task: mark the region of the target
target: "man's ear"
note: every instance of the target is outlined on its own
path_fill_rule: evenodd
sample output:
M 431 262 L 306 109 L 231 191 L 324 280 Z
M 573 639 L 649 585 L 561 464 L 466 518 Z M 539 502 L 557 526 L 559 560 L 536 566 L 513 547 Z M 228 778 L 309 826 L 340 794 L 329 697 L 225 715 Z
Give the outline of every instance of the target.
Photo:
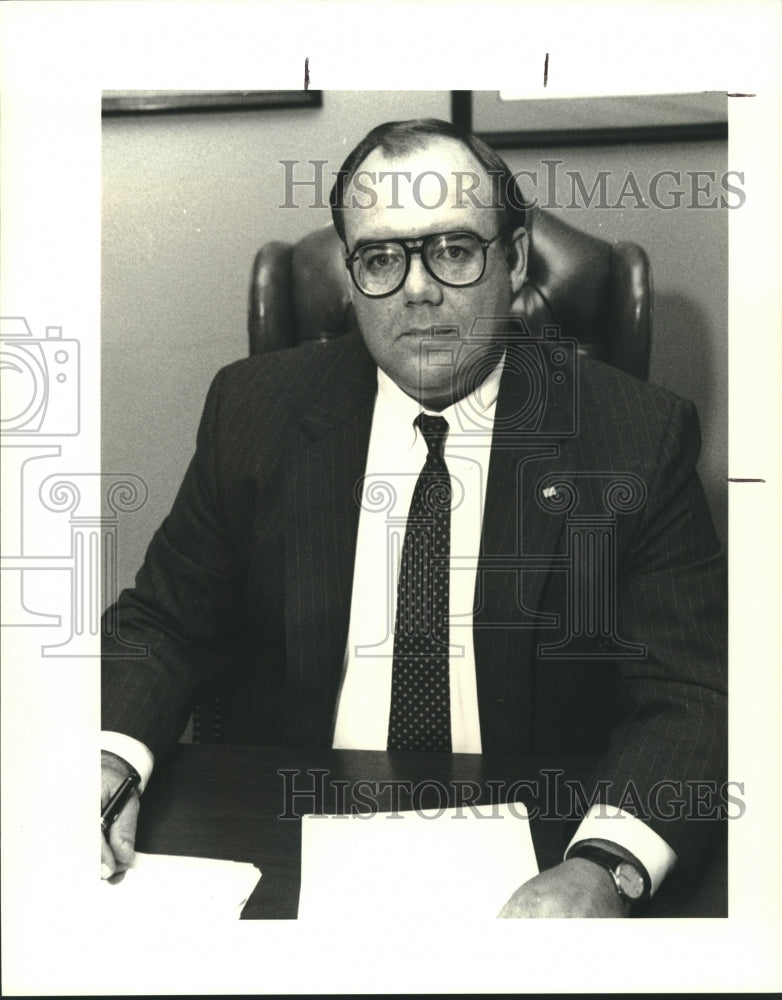
M 529 248 L 529 233 L 525 228 L 519 227 L 513 233 L 509 252 L 510 266 L 510 277 L 511 291 L 514 296 L 519 292 L 525 280 L 527 271 Z

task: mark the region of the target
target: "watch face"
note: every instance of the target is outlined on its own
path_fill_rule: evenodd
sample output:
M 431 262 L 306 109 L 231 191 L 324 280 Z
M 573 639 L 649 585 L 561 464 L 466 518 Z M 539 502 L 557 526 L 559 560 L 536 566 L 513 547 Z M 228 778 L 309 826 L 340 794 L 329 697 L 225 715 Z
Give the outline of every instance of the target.
M 634 866 L 628 863 L 621 863 L 616 867 L 615 871 L 621 890 L 626 897 L 632 900 L 637 900 L 643 895 L 644 889 L 644 883 L 641 875 Z

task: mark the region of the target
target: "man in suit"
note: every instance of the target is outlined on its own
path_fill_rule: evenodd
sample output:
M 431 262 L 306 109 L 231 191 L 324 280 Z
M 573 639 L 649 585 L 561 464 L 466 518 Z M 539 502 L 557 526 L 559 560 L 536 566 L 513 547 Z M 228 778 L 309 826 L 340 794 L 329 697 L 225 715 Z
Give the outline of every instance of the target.
M 720 782 L 726 760 L 724 562 L 694 467 L 700 446 L 693 406 L 599 363 L 579 360 L 564 338 L 535 343 L 510 317 L 512 297 L 526 280 L 529 217 L 505 164 L 481 142 L 443 122 L 380 125 L 349 155 L 332 192 L 333 219 L 344 245 L 360 335 L 248 359 L 221 371 L 210 388 L 194 456 L 173 508 L 151 544 L 136 584 L 110 611 L 103 680 L 104 740 L 102 802 L 134 767 L 144 782 L 182 730 L 198 684 L 241 663 L 225 725 L 237 741 L 340 748 L 558 754 L 600 757 L 586 795 L 592 802 L 561 864 L 519 887 L 503 909 L 504 916 L 620 916 L 654 892 L 674 866 L 694 867 L 705 846 L 704 826 L 681 815 L 687 782 Z M 104 877 L 130 859 L 140 800 L 135 796 L 101 844 Z M 116 636 L 149 647 L 145 658 L 126 658 Z M 419 522 L 432 559 L 420 562 L 412 537 Z M 424 499 L 427 485 L 446 496 L 445 512 Z

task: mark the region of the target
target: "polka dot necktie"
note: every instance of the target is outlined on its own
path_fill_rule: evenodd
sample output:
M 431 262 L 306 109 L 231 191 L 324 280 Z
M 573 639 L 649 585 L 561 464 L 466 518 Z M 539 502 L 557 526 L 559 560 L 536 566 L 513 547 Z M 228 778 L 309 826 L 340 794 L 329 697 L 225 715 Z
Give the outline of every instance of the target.
M 444 457 L 444 448 L 449 426 L 444 418 L 421 413 L 414 422 L 425 438 L 428 454 L 415 487 L 409 510 L 399 572 L 393 658 L 391 703 L 387 746 L 389 750 L 432 751 L 451 752 L 449 665 L 449 594 L 451 483 Z

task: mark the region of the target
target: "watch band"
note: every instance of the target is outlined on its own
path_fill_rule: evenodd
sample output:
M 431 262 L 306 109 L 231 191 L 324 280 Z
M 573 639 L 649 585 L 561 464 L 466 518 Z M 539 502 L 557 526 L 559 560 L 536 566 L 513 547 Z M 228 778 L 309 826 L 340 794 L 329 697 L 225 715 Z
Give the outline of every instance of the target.
M 645 867 L 635 858 L 629 859 L 596 846 L 584 843 L 577 843 L 569 850 L 567 860 L 577 857 L 592 861 L 604 868 L 611 874 L 617 893 L 624 899 L 634 906 L 649 899 L 651 895 L 651 879 Z M 639 874 L 643 882 L 643 892 L 638 898 L 629 897 L 624 891 L 617 870 L 622 864 L 632 866 Z

